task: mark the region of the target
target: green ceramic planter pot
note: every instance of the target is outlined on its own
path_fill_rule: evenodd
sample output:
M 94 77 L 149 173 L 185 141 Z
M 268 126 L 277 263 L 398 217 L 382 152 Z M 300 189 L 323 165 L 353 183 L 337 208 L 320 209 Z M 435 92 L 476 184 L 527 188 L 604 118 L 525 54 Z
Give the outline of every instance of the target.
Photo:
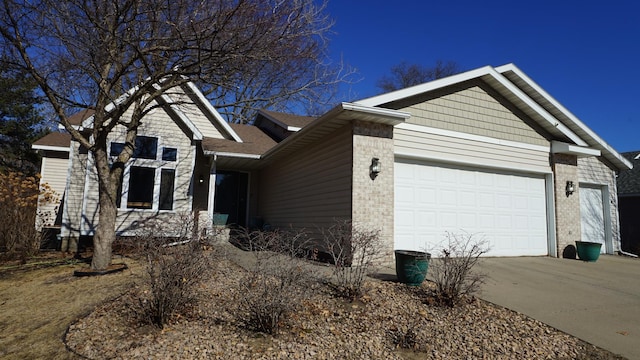
M 425 278 L 427 273 L 430 257 L 431 259 L 431 254 L 425 252 L 402 250 L 395 250 L 396 268 L 396 273 L 399 281 L 410 286 L 417 286 L 421 285 Z
M 601 249 L 602 244 L 600 243 L 580 241 L 576 241 L 576 248 L 578 256 L 581 260 L 591 262 L 595 262 L 599 257 Z
M 227 224 L 229 214 L 223 214 L 215 213 L 217 214 L 213 214 L 213 218 L 212 219 L 213 225 L 219 226 L 223 226 Z

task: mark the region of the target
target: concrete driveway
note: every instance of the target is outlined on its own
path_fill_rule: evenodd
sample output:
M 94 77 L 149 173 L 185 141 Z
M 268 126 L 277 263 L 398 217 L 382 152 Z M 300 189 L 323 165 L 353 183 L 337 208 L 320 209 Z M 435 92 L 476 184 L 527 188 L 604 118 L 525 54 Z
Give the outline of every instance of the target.
M 636 259 L 610 255 L 603 255 L 594 263 L 588 263 L 577 260 L 560 259 L 547 257 L 495 258 L 483 258 L 478 268 L 489 276 L 480 297 L 491 302 L 522 313 L 595 345 L 631 359 L 640 359 L 640 260 Z

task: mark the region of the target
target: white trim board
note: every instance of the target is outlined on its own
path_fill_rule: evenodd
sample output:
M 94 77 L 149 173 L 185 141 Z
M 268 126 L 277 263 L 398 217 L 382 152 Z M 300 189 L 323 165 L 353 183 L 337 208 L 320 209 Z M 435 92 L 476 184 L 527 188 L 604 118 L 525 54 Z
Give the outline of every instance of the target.
M 536 151 L 549 152 L 550 148 L 545 146 L 523 143 L 484 136 L 465 133 L 414 124 L 402 123 L 395 126 L 395 128 L 412 131 L 456 138 L 461 139 L 474 141 L 517 148 Z
M 532 174 L 541 175 L 552 173 L 551 168 L 542 172 L 539 167 L 520 167 L 516 168 L 499 164 L 489 163 L 479 163 L 476 159 L 462 160 L 458 157 L 454 156 L 431 156 L 413 153 L 408 151 L 394 151 L 394 161 L 404 159 L 433 162 L 451 164 L 491 170 L 495 170 L 504 171 L 512 173 Z
M 59 151 L 62 152 L 70 152 L 70 151 L 69 147 L 54 146 L 46 145 L 32 145 L 32 149 L 37 150 Z

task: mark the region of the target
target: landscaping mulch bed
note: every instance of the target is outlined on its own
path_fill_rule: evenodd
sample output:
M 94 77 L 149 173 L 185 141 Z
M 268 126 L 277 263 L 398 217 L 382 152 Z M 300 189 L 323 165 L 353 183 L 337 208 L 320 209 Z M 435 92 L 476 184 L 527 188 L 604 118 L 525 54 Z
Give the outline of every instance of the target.
M 69 327 L 65 340 L 69 349 L 85 358 L 98 359 L 117 358 L 246 359 L 516 359 L 623 359 L 610 353 L 520 314 L 474 298 L 469 299 L 457 308 L 442 307 L 430 302 L 426 295 L 431 284 L 427 283 L 418 288 L 411 288 L 395 282 L 374 280 L 367 281 L 367 295 L 360 300 L 352 303 L 333 296 L 328 288 L 322 285 L 302 304 L 300 311 L 293 313 L 277 337 L 252 331 L 243 327 L 238 320 L 242 295 L 238 281 L 243 278 L 243 269 L 228 261 L 220 261 L 218 270 L 203 282 L 199 301 L 191 307 L 187 313 L 173 318 L 170 324 L 162 330 L 140 322 L 133 309 L 147 289 L 139 286 L 116 299 L 103 304 L 88 316 L 77 321 Z

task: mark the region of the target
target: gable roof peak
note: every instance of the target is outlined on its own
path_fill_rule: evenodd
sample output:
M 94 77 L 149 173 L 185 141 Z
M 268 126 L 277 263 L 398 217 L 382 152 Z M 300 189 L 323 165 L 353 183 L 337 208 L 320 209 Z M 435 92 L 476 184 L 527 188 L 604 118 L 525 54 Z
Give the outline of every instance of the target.
M 194 83 L 188 80 L 186 83 L 179 84 L 171 88 L 178 88 L 186 94 L 194 103 L 199 108 L 204 109 L 205 114 L 215 127 L 220 129 L 228 136 L 236 142 L 242 142 L 241 137 L 233 130 Z M 183 122 L 192 132 L 194 140 L 202 140 L 203 134 L 185 112 L 179 109 L 180 102 L 173 99 L 171 95 L 165 92 L 159 96 L 156 100 L 160 105 L 167 105 L 166 111 L 170 112 Z M 95 110 L 87 109 L 71 116 L 69 120 L 73 119 L 72 126 L 82 129 L 87 129 L 92 127 L 94 118 Z M 128 95 L 138 90 L 140 87 L 134 87 L 114 101 L 108 104 L 105 109 L 108 113 L 111 110 Z
M 567 139 L 572 143 L 578 146 L 587 148 L 592 147 L 601 151 L 602 155 L 619 170 L 627 169 L 632 166 L 630 162 L 619 154 L 609 145 L 519 69 L 515 64 L 509 63 L 495 68 L 486 66 L 472 70 L 407 88 L 357 101 L 356 104 L 377 107 L 393 107 L 393 103 L 474 79 L 479 79 L 510 101 L 514 105 L 535 121 L 550 134 L 559 139 Z

